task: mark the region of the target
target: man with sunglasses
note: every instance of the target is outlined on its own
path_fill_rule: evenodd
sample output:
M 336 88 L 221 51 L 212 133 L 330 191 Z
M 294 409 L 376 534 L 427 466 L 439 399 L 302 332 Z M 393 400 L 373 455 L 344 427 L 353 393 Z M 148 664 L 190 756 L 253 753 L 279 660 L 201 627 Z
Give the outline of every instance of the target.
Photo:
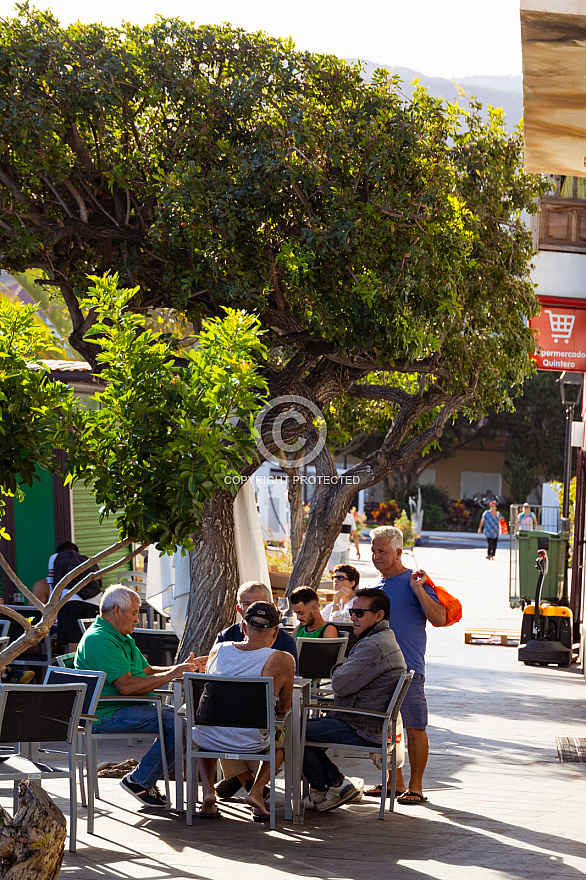
M 400 677 L 407 669 L 393 631 L 389 628 L 390 602 L 385 593 L 375 588 L 361 588 L 357 592 L 350 612 L 357 640 L 344 663 L 333 670 L 331 679 L 335 706 L 377 712 L 385 712 Z M 322 748 L 311 746 L 304 749 L 303 772 L 310 784 L 310 792 L 306 805 L 320 811 L 330 811 L 361 796 L 361 791 L 351 780 L 347 779 Z M 381 745 L 382 721 L 357 714 L 341 713 L 338 717 L 333 713 L 326 717 L 309 720 L 307 724 L 307 739 L 311 741 L 336 742 L 352 745 Z
M 421 570 L 414 572 L 402 564 L 403 533 L 393 526 L 383 526 L 371 530 L 371 546 L 373 563 L 382 576 L 372 586 L 381 590 L 389 597 L 391 610 L 390 623 L 409 669 L 415 673 L 401 708 L 401 712 L 406 733 L 410 770 L 409 786 L 405 787 L 401 771 L 397 772 L 398 803 L 412 806 L 424 803 L 427 799 L 423 794 L 422 785 L 428 754 L 428 742 L 426 730 L 428 720 L 427 705 L 424 691 L 426 638 L 426 624 L 428 620 L 435 626 L 444 626 L 446 619 L 446 608 L 440 604 L 434 591 L 426 582 L 427 574 Z M 372 789 L 364 794 L 380 794 L 380 790 Z

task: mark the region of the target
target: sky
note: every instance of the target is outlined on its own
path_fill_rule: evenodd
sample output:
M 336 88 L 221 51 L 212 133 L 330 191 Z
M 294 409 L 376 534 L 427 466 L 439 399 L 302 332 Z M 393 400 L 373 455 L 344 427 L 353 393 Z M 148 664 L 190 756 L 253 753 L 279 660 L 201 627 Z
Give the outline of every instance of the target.
M 82 0 L 31 0 L 31 5 L 39 9 L 50 9 L 63 25 L 78 20 L 86 22 L 99 20 L 117 27 L 123 20 L 138 24 L 152 22 L 158 13 L 168 18 L 176 17 L 199 24 L 215 24 L 227 22 L 250 31 L 264 30 L 273 37 L 292 37 L 299 49 L 334 54 L 346 58 L 357 58 L 391 66 L 406 67 L 427 75 L 451 78 L 478 75 L 521 75 L 519 0 L 288 0 L 163 0 L 102 0 L 95 4 Z M 14 0 L 0 0 L 0 18 L 10 17 L 15 11 Z

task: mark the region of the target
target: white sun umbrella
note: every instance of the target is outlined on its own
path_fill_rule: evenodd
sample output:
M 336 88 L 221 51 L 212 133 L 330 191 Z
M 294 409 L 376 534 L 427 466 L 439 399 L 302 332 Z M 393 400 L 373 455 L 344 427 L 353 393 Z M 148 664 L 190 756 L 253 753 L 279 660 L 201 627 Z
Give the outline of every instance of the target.
M 149 548 L 146 593 L 146 601 L 158 612 L 170 618 L 171 627 L 181 638 L 185 623 L 190 585 L 189 554 L 182 555 L 179 549 L 173 556 L 161 555 L 152 544 Z M 250 481 L 246 481 L 242 485 L 234 502 L 234 521 L 235 545 L 238 565 L 239 583 L 254 580 L 270 586 L 270 581 L 261 528 L 253 487 Z
M 234 522 L 235 540 L 240 584 L 249 581 L 258 581 L 270 587 L 270 582 L 267 562 L 259 515 L 252 482 L 248 479 L 242 485 L 234 501 Z
M 160 555 L 154 546 L 150 544 L 148 558 L 147 579 L 145 600 L 158 612 L 168 617 L 172 627 L 176 634 L 181 638 L 185 622 L 190 585 L 190 577 L 189 556 L 187 552 L 183 557 L 179 549 L 171 556 L 164 554 Z

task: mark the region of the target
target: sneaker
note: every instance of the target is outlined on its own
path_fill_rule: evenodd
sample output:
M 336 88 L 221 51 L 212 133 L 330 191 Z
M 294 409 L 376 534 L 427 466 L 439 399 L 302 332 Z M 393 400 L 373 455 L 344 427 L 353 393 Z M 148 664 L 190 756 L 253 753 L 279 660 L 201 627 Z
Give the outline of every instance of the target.
M 222 779 L 215 787 L 215 791 L 217 796 L 222 799 L 230 799 L 239 791 L 242 786 L 238 776 L 232 776 L 234 777 Z
M 128 774 L 120 780 L 121 787 L 144 805 L 159 808 L 166 808 L 166 801 L 156 787 L 147 790 L 141 785 L 133 781 L 131 774 Z
M 364 780 L 361 778 L 348 777 L 348 781 L 352 783 L 357 790 L 358 794 L 353 800 L 354 802 L 362 800 L 364 792 Z
M 323 801 L 316 806 L 317 811 L 329 811 L 338 807 L 347 802 L 353 801 L 360 797 L 360 790 L 349 780 L 345 777 L 339 786 L 330 786 Z
M 326 797 L 328 791 L 321 791 L 310 787 L 309 795 L 305 799 L 304 804 L 307 809 L 319 809 L 319 805 L 322 804 Z

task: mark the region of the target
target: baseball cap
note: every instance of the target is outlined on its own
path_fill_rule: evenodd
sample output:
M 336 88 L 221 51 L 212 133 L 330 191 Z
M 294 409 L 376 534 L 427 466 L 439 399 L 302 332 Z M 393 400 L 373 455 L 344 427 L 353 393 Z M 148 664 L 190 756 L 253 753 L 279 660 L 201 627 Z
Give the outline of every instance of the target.
M 244 619 L 246 623 L 258 628 L 268 628 L 277 627 L 280 622 L 280 615 L 276 608 L 270 603 L 263 601 L 256 601 L 249 606 L 246 612 Z

